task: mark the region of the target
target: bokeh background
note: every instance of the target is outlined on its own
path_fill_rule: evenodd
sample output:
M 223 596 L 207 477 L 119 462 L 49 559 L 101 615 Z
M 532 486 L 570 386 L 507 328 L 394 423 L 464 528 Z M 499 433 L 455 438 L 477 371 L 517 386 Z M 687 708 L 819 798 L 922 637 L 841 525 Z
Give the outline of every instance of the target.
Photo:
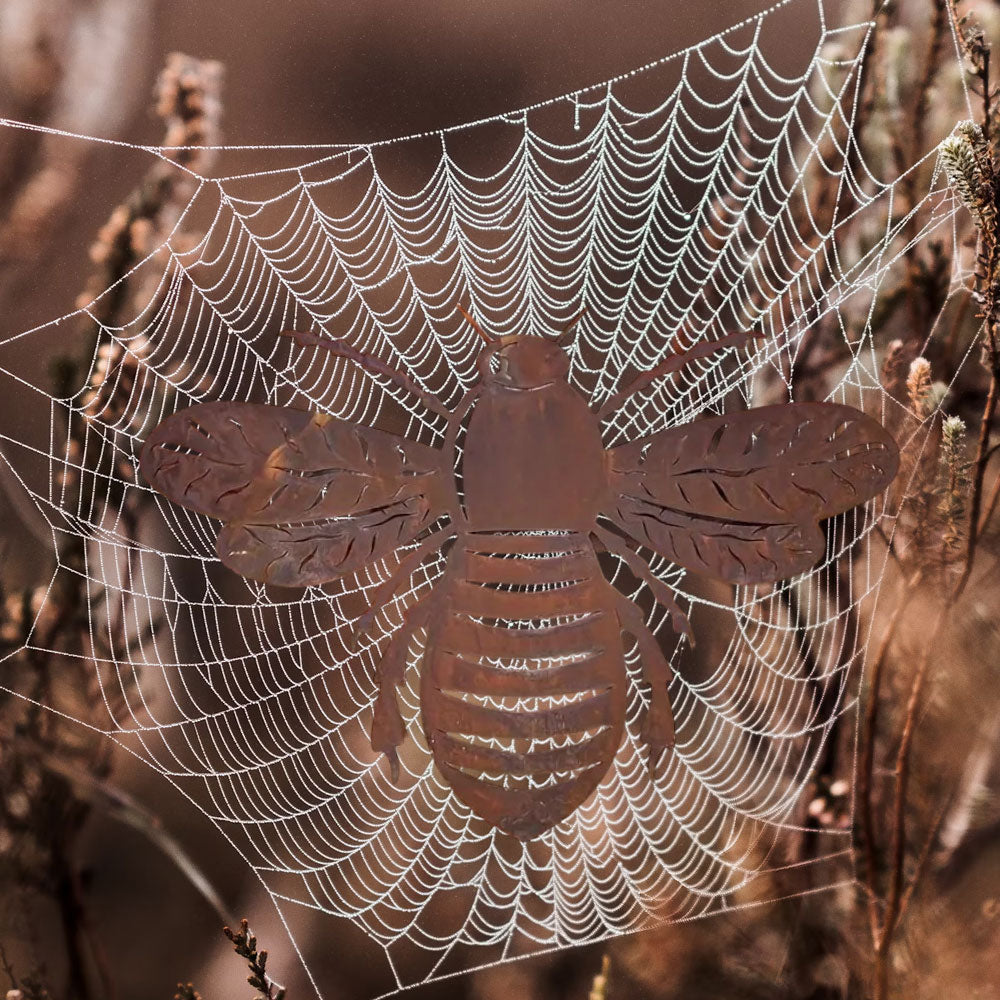
M 157 145 L 164 137 L 150 94 L 170 52 L 218 61 L 223 72 L 221 132 L 211 138 L 229 144 L 363 142 L 461 123 L 571 91 L 666 55 L 769 6 L 756 2 L 620 2 L 505 0 L 490 4 L 457 0 L 281 0 L 1 0 L 0 5 L 0 116 L 71 132 Z M 1000 850 L 997 845 L 997 746 L 995 525 L 985 525 L 977 583 L 936 642 L 935 675 L 921 711 L 905 875 L 924 880 L 892 953 L 893 987 L 899 997 L 1000 997 Z M 272 908 L 219 834 L 156 775 L 125 758 L 109 763 L 120 802 L 89 798 L 67 851 L 121 997 L 170 997 L 178 981 L 193 981 L 207 1000 L 249 993 L 217 915 L 152 830 L 136 829 L 133 801 L 152 814 L 210 878 L 232 922 L 245 914 L 271 953 L 269 968 L 294 1000 L 313 994 Z M 529 960 L 414 991 L 414 997 L 539 998 L 599 996 L 683 998 L 778 997 L 817 1000 L 869 995 L 873 945 L 864 888 L 849 884 L 839 890 L 594 947 Z M 0 330 L 6 336 L 68 313 L 91 281 L 95 236 L 150 166 L 143 152 L 0 126 Z M 873 103 L 895 87 L 900 115 L 879 118 L 879 148 L 921 152 L 947 133 L 962 113 L 958 73 L 942 71 L 923 81 L 938 17 L 948 10 L 946 37 L 951 46 L 951 5 L 935 0 L 911 0 L 881 21 Z M 38 968 L 54 998 L 80 991 L 67 970 L 59 904 L 8 867 L 0 869 L 0 940 L 17 976 Z M 907 593 L 902 627 L 888 609 L 871 627 L 892 639 L 882 727 L 874 747 L 879 817 L 892 813 L 891 775 L 905 722 L 913 663 L 943 597 L 924 580 Z M 46 577 L 45 532 L 10 482 L 0 496 L 3 597 L 27 594 Z M 309 931 L 309 952 L 322 955 L 329 997 L 369 996 L 368 945 L 341 922 L 318 919 Z M 958 334 L 930 352 L 933 378 L 953 381 L 959 360 L 971 354 L 972 375 L 957 382 L 949 406 L 975 428 L 988 396 L 988 379 L 972 345 L 978 332 L 975 301 L 955 323 Z M 33 396 L 11 392 L 0 399 L 0 426 L 15 439 L 47 434 L 49 414 Z M 825 774 L 803 804 L 803 817 L 842 808 L 852 773 Z M 812 46 L 815 26 L 788 19 L 776 60 L 796 61 Z M 77 345 L 26 337 L 22 362 L 48 368 Z M 0 792 L 17 793 L 25 776 L 10 741 L 0 743 Z M 907 147 L 922 86 L 937 117 L 918 151 Z M 887 320 L 883 346 L 901 336 L 913 361 L 928 339 L 898 318 Z M 971 5 L 989 40 L 997 20 L 992 4 Z M 940 253 L 968 253 L 976 233 L 966 221 L 964 235 Z M 0 829 L 0 854 L 14 852 L 10 833 Z M 902 566 L 890 582 L 903 587 L 911 577 Z M 845 16 L 865 12 L 865 5 L 843 3 Z M 919 250 L 933 279 L 934 251 Z M 605 953 L 610 965 L 594 985 Z

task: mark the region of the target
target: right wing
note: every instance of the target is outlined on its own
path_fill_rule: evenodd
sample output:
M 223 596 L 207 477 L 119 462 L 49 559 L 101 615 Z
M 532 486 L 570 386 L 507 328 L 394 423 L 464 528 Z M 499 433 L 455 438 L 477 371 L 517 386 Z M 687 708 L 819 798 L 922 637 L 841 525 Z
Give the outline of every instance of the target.
M 880 423 L 853 407 L 828 402 L 805 402 L 769 406 L 696 420 L 610 450 L 609 471 L 612 499 L 604 514 L 628 535 L 679 565 L 718 579 L 741 583 L 772 582 L 801 573 L 815 565 L 824 555 L 824 538 L 818 522 L 873 498 L 892 482 L 898 467 L 898 447 Z
M 414 539 L 447 509 L 447 480 L 440 451 L 398 436 L 317 413 L 277 406 L 232 402 L 213 402 L 193 406 L 168 417 L 152 432 L 141 451 L 140 472 L 159 493 L 192 510 L 227 522 L 217 540 L 217 551 L 224 564 L 242 576 L 285 586 L 304 586 L 324 583 L 359 569 Z

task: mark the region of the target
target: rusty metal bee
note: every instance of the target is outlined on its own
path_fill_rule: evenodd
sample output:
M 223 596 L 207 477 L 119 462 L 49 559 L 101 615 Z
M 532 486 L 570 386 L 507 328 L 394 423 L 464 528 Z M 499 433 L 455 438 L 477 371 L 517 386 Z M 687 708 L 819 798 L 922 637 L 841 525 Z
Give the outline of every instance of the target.
M 622 632 L 637 641 L 650 698 L 642 727 L 652 766 L 675 740 L 667 689 L 671 669 L 639 609 L 604 578 L 596 553 L 599 547 L 619 556 L 669 610 L 674 629 L 691 637 L 688 622 L 673 596 L 626 539 L 642 545 L 684 568 L 741 585 L 778 580 L 812 568 L 826 549 L 819 522 L 874 497 L 890 484 L 898 467 L 898 447 L 880 423 L 850 406 L 821 402 L 776 405 L 698 420 L 605 450 L 599 428 L 630 396 L 696 358 L 748 343 L 749 334 L 735 334 L 670 357 L 593 411 L 568 380 L 568 326 L 558 338 L 512 335 L 493 340 L 462 310 L 486 342 L 478 360 L 479 379 L 453 412 L 392 367 L 322 334 L 292 333 L 301 343 L 323 347 L 395 382 L 448 422 L 441 450 L 320 413 L 250 403 L 218 402 L 192 406 L 164 420 L 147 439 L 140 461 L 144 477 L 171 500 L 224 522 L 216 547 L 223 563 L 245 577 L 285 586 L 319 585 L 356 571 L 412 543 L 356 627 L 359 636 L 427 558 L 450 546 L 443 575 L 408 608 L 380 663 L 370 742 L 398 780 L 397 749 L 406 735 L 397 700 L 414 631 L 427 631 L 419 681 L 422 727 L 437 767 L 458 798 L 489 823 L 520 839 L 534 838 L 573 813 L 602 781 L 624 737 L 627 691 Z

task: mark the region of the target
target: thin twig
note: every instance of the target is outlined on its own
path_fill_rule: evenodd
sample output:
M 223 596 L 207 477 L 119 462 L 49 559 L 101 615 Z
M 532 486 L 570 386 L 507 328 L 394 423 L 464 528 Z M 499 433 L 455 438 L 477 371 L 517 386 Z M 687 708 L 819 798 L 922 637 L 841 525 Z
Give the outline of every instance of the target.
M 934 14 L 921 76 L 910 116 L 910 140 L 908 155 L 903 155 L 898 142 L 893 142 L 901 159 L 899 166 L 916 163 L 922 155 L 930 90 L 938 71 L 947 22 L 947 9 L 945 0 L 934 0 Z M 914 335 L 923 328 L 923 306 L 929 296 L 916 294 L 921 285 L 920 264 L 917 254 L 919 224 L 917 190 L 917 172 L 911 168 L 902 175 L 907 207 L 911 214 L 908 223 L 908 238 L 904 254 L 909 292 L 906 296 Z
M 950 801 L 950 796 L 942 802 L 929 828 L 912 874 L 900 901 L 897 925 L 901 924 L 906 914 L 910 904 L 926 872 L 930 857 L 938 838 Z
M 875 983 L 874 1000 L 887 1000 L 889 967 L 888 962 L 890 948 L 899 923 L 904 887 L 906 848 L 907 804 L 912 748 L 918 714 L 935 645 L 951 609 L 951 602 L 945 602 L 939 613 L 916 672 L 907 705 L 903 730 L 896 761 L 891 840 L 889 885 L 880 929 L 875 948 Z
M 980 537 L 985 533 L 996 511 L 998 503 L 1000 500 L 1000 473 L 995 477 L 989 498 L 984 508 L 983 513 L 979 520 L 977 532 Z M 1000 449 L 1000 444 L 991 447 L 991 454 Z
M 877 943 L 881 933 L 878 903 L 880 896 L 878 885 L 878 870 L 875 853 L 876 836 L 874 816 L 873 788 L 874 758 L 885 666 L 889 649 L 911 599 L 922 578 L 922 568 L 904 581 L 894 609 L 881 639 L 871 670 L 871 684 L 860 735 L 861 749 L 856 778 L 861 819 L 859 831 L 866 869 L 865 875 L 869 908 L 869 920 L 873 943 Z
M 964 591 L 971 576 L 980 534 L 980 515 L 986 470 L 990 455 L 990 437 L 1000 395 L 1000 358 L 998 354 L 995 329 L 990 323 L 987 346 L 990 366 L 990 385 L 980 424 L 977 452 L 973 464 L 972 488 L 970 497 L 968 537 L 963 571 L 956 584 L 952 599 L 956 600 Z

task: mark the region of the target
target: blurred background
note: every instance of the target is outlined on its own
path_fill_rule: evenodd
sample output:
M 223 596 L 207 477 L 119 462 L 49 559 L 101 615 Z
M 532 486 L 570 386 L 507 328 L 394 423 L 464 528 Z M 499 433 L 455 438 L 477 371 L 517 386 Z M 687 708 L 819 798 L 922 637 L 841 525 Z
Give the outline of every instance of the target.
M 996 501 L 996 360 L 982 331 L 992 329 L 995 209 L 993 115 L 975 100 L 984 128 L 955 154 L 972 181 L 954 238 L 911 250 L 884 298 L 890 303 L 876 330 L 885 365 L 885 386 L 929 432 L 929 448 L 909 460 L 922 495 L 896 499 L 905 514 L 886 586 L 891 597 L 865 623 L 880 673 L 861 687 L 859 761 L 867 771 L 868 829 L 855 831 L 859 858 L 845 858 L 837 889 L 811 896 L 807 886 L 766 886 L 764 896 L 791 900 L 489 970 L 413 991 L 416 997 L 524 998 L 621 997 L 829 1000 L 854 996 L 1000 998 L 1000 846 Z M 768 6 L 760 2 L 530 2 L 251 0 L 0 0 L 0 116 L 72 133 L 151 144 L 265 144 L 363 142 L 461 123 L 568 92 L 669 54 Z M 271 957 L 267 967 L 294 1000 L 314 993 L 266 897 L 216 830 L 158 776 L 95 738 L 37 721 L 9 701 L 0 703 L 0 936 L 10 988 L 25 995 L 171 997 L 178 981 L 191 981 L 206 999 L 248 994 L 240 959 L 221 933 L 220 907 L 233 927 L 244 914 Z M 146 153 L 56 135 L 0 126 L 0 335 L 7 336 L 64 315 L 105 285 L 115 216 L 151 168 Z M 910 0 L 880 6 L 864 104 L 863 140 L 888 180 L 967 118 L 952 38 L 962 38 L 969 83 L 986 80 L 998 22 L 995 4 Z M 17 647 L 49 575 L 46 529 L 6 472 L 0 505 L 3 652 Z M 371 995 L 367 944 L 341 922 L 318 920 L 308 928 L 308 951 L 323 954 L 333 998 Z M 856 780 L 848 754 L 811 786 L 799 818 L 815 835 L 848 821 Z M 36 396 L 11 392 L 0 399 L 0 429 L 20 441 L 48 435 L 49 415 Z M 53 392 L 73 381 L 68 361 L 86 345 L 33 336 L 23 341 L 21 362 L 51 370 Z M 798 60 L 813 47 L 814 25 L 787 20 L 776 59 Z M 968 262 L 969 294 L 946 297 L 955 255 Z M 947 414 L 961 416 L 970 432 L 957 443 L 942 432 Z M 845 19 L 868 16 L 868 3 L 843 3 Z M 211 170 L 210 154 L 191 153 L 194 168 Z M 934 388 L 940 382 L 952 386 L 944 411 Z

